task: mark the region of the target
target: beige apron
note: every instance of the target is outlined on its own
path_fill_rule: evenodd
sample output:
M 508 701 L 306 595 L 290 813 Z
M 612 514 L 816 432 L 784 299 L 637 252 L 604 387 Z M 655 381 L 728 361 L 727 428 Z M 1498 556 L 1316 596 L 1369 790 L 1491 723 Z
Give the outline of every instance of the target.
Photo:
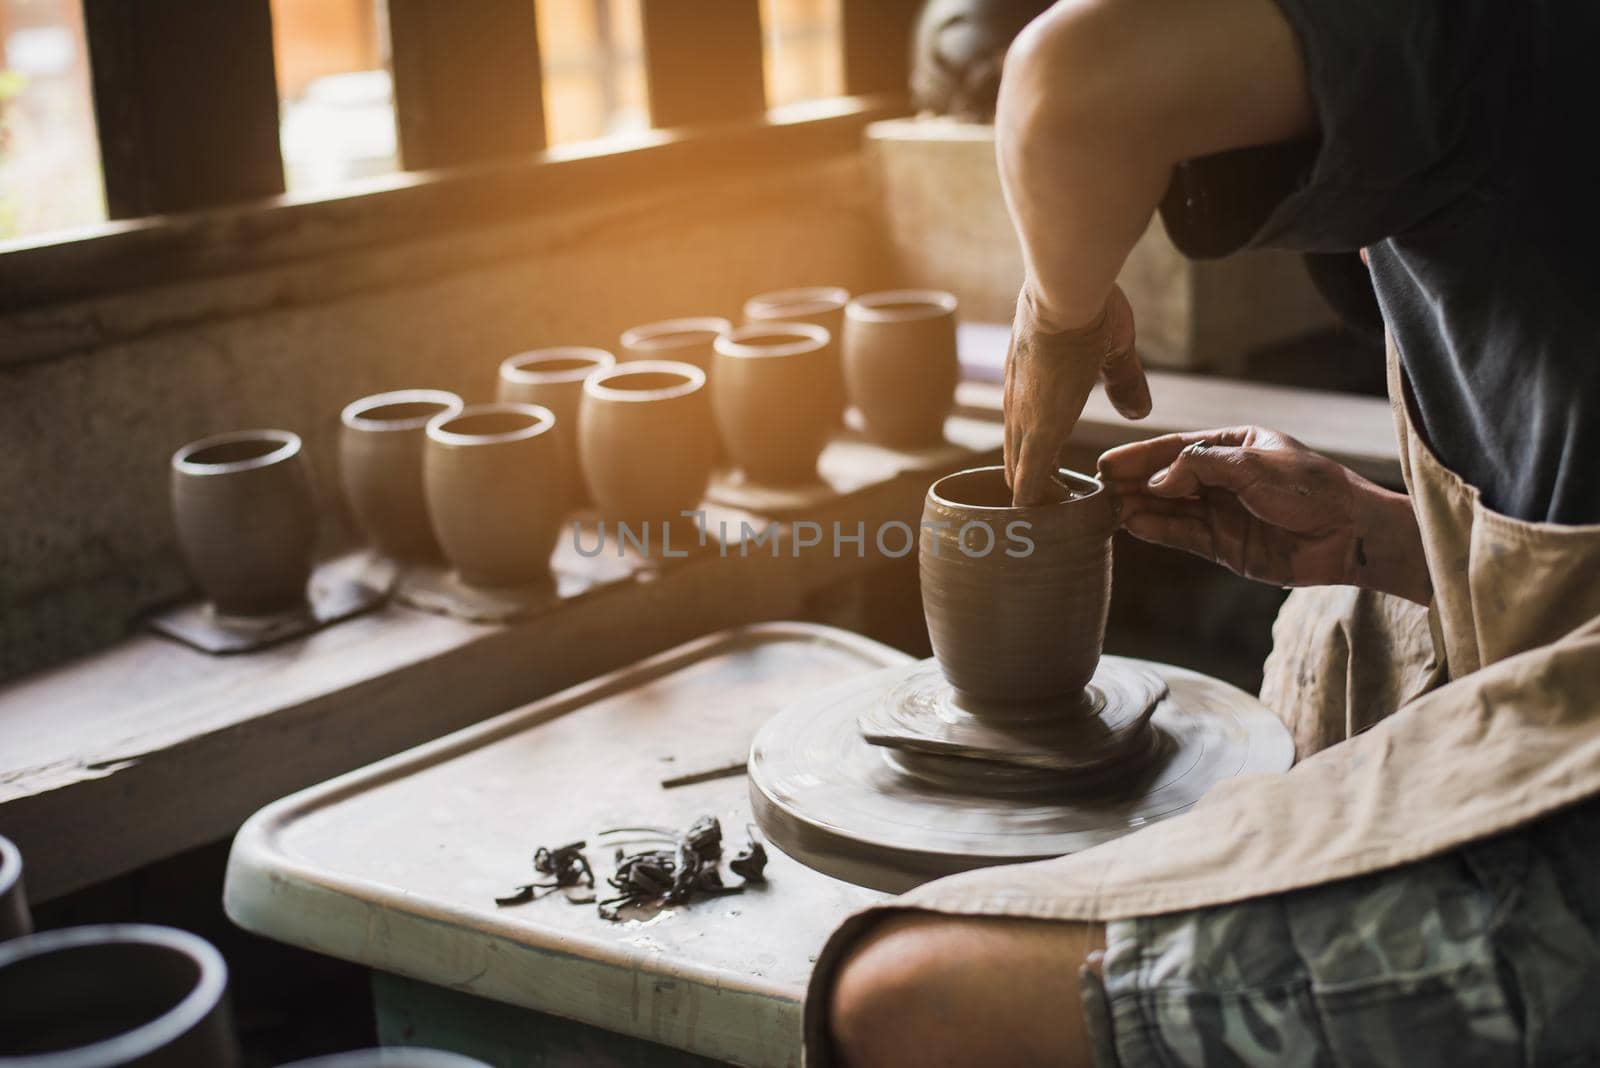
M 1394 687 L 1420 694 L 1409 700 L 1368 685 L 1346 691 L 1351 700 L 1373 700 L 1377 708 L 1348 712 L 1353 737 L 1306 758 L 1287 774 L 1238 778 L 1217 785 L 1193 810 L 1080 854 L 1024 865 L 983 869 L 938 880 L 845 922 L 819 956 L 807 1012 L 808 1064 L 826 1064 L 822 1011 L 840 954 L 875 915 L 886 909 L 917 909 L 956 915 L 1099 921 L 1210 906 L 1302 888 L 1405 864 L 1517 826 L 1600 791 L 1600 526 L 1564 526 L 1516 521 L 1484 507 L 1477 492 L 1439 462 L 1411 421 L 1397 354 L 1390 343 L 1389 380 L 1405 477 L 1420 524 L 1435 598 L 1429 613 L 1432 656 L 1403 641 L 1402 662 L 1387 674 Z M 1375 610 L 1396 613 L 1379 628 L 1417 618 L 1391 606 Z

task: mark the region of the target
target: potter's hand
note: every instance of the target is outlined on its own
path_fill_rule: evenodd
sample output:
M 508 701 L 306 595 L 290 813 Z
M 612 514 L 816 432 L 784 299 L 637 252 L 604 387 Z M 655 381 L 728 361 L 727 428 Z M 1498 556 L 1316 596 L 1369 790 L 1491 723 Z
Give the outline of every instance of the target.
M 1151 398 L 1136 348 L 1132 310 L 1120 287 L 1113 287 L 1098 317 L 1087 325 L 1076 329 L 1056 329 L 1042 321 L 1026 286 L 1019 300 L 1006 363 L 1004 398 L 1006 476 L 1017 506 L 1043 501 L 1061 447 L 1066 443 L 1096 382 L 1103 379 L 1109 399 L 1123 416 L 1140 419 L 1150 412 Z
M 1420 536 L 1409 498 L 1383 489 L 1285 435 L 1253 426 L 1168 436 L 1112 449 L 1100 457 L 1099 471 L 1120 497 L 1123 526 L 1137 538 L 1199 554 L 1249 578 L 1284 586 L 1347 584 L 1382 590 L 1426 604 L 1430 590 Z

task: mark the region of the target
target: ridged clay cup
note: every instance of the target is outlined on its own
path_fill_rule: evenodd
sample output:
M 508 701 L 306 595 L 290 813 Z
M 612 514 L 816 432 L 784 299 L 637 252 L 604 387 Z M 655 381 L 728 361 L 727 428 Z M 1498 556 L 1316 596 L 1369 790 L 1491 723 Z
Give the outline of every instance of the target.
M 1013 507 L 1003 468 L 996 466 L 961 471 L 936 481 L 926 495 L 919 557 L 923 606 L 934 653 L 946 678 L 959 693 L 980 702 L 1038 701 L 1080 694 L 1093 676 L 1102 651 L 1110 598 L 1113 536 L 1118 522 L 1111 492 L 1093 477 L 1059 470 L 1050 500 L 1038 506 Z
M 239 616 L 269 615 L 304 607 L 312 567 L 317 518 L 308 467 L 300 437 L 289 431 L 266 429 L 224 433 L 180 447 L 171 460 L 170 487 L 178 542 L 191 571 L 217 613 Z
M 509 357 L 500 364 L 497 382 L 497 401 L 543 405 L 556 417 L 556 432 L 566 445 L 569 504 L 575 508 L 589 502 L 579 463 L 578 425 L 584 381 L 590 374 L 617 365 L 616 357 L 609 351 L 592 347 L 565 346 L 536 349 Z
M 465 405 L 459 395 L 441 390 L 411 389 L 377 394 L 354 401 L 342 410 L 339 448 L 341 484 L 354 519 L 377 552 L 404 562 L 436 562 L 443 557 L 431 525 L 423 482 L 423 460 L 427 425 L 434 417 L 459 413 Z
M 925 447 L 942 442 L 944 422 L 954 408 L 954 397 L 960 374 L 956 345 L 956 298 L 948 293 L 930 290 L 894 290 L 858 296 L 846 307 L 842 355 L 849 402 L 860 411 L 869 438 L 884 445 L 907 448 Z
M 820 326 L 828 330 L 830 335 L 829 379 L 826 388 L 833 390 L 837 409 L 833 417 L 834 423 L 842 423 L 846 401 L 841 352 L 844 324 L 844 311 L 850 300 L 850 293 L 842 287 L 819 286 L 787 289 L 760 294 L 746 301 L 742 312 L 747 323 L 770 322 L 797 322 Z
M 728 319 L 717 317 L 689 317 L 657 321 L 636 326 L 623 332 L 620 338 L 621 356 L 624 361 L 653 360 L 666 360 L 689 363 L 707 372 L 711 370 L 716 338 L 732 329 L 733 325 Z
M 678 522 L 682 512 L 696 509 L 706 493 L 716 453 L 716 440 L 706 372 L 691 364 L 672 361 L 635 361 L 593 374 L 585 382 L 579 426 L 582 465 L 591 495 L 602 514 L 612 520 Z
M 564 442 L 555 431 L 557 420 L 548 408 L 536 405 L 494 403 L 468 406 L 458 413 L 438 416 L 428 423 L 424 465 L 424 482 L 433 528 L 446 557 L 466 585 L 489 589 L 518 587 L 549 581 L 551 558 L 566 505 L 567 465 Z
M 815 482 L 817 461 L 838 415 L 837 398 L 831 386 L 831 339 L 825 327 L 805 323 L 776 322 L 750 324 L 717 338 L 716 361 L 710 384 L 717 426 L 732 460 L 750 481 L 775 487 Z

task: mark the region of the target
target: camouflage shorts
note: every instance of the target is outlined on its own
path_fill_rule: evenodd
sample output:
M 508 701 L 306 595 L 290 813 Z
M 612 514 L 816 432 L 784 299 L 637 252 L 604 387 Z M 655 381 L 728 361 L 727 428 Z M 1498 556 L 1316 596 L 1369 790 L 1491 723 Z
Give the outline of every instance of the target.
M 1600 1064 L 1600 802 L 1588 801 L 1518 831 L 1396 870 L 1235 905 L 1109 923 L 1103 988 L 1086 990 L 1086 1007 L 1110 1018 L 1100 1058 L 1123 1068 L 1248 1065 L 1293 1066 L 1401 1065 L 1416 1068 L 1435 1066 Z

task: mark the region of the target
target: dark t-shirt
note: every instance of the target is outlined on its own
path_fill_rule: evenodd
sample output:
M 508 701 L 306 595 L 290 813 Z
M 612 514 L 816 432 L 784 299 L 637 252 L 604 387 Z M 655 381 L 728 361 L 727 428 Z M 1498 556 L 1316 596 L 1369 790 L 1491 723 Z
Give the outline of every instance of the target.
M 1570 524 L 1600 522 L 1600 166 L 1600 4 L 1586 0 L 1277 0 L 1300 37 L 1322 134 L 1314 162 L 1300 187 L 1278 205 L 1252 244 L 1317 252 L 1368 248 L 1373 285 L 1399 352 L 1423 433 L 1445 464 L 1479 489 L 1487 506 L 1516 518 Z

